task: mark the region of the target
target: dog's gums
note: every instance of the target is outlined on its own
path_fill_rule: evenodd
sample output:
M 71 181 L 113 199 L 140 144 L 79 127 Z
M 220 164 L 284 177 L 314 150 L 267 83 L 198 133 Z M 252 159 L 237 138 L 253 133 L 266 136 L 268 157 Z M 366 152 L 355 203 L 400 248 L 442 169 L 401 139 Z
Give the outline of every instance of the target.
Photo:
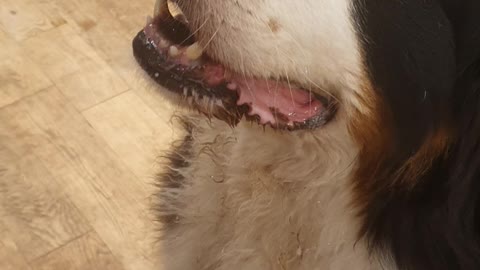
M 296 86 L 288 80 L 261 79 L 250 77 L 232 72 L 221 64 L 215 62 L 202 52 L 201 46 L 197 43 L 185 24 L 187 19 L 177 14 L 175 19 L 171 12 L 156 12 L 156 18 L 148 18 L 146 27 L 141 31 L 133 41 L 134 55 L 141 66 L 157 83 L 187 99 L 190 105 L 206 115 L 212 115 L 233 125 L 237 124 L 243 116 L 261 124 L 283 129 L 312 129 L 325 125 L 335 113 L 335 102 L 329 98 L 322 97 L 311 91 Z

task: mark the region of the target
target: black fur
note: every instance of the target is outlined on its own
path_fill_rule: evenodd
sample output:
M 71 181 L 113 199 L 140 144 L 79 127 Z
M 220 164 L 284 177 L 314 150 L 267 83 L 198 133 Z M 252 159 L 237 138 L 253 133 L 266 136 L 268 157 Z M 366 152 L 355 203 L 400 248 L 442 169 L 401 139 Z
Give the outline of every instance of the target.
M 353 1 L 359 5 L 356 9 L 358 13 L 356 18 L 360 24 L 359 38 L 363 43 L 366 65 L 375 89 L 392 113 L 395 140 L 398 144 L 397 149 L 402 152 L 402 159 L 417 150 L 428 133 L 442 125 L 445 117 L 449 115 L 447 103 L 451 98 L 455 77 L 455 51 L 454 36 L 449 21 L 440 6 L 429 1 L 420 1 L 416 0 L 402 1 L 394 0 L 388 1 L 374 0 Z
M 373 251 L 388 251 L 401 270 L 452 270 L 456 269 L 469 270 L 480 269 L 480 96 L 480 1 L 446 0 L 389 0 L 356 1 L 355 11 L 366 59 L 366 65 L 375 89 L 385 102 L 391 113 L 395 145 L 382 164 L 385 171 L 371 177 L 381 177 L 383 181 L 388 182 L 389 172 L 400 166 L 420 148 L 428 134 L 442 128 L 453 129 L 453 139 L 446 158 L 438 157 L 429 171 L 417 179 L 407 179 L 403 182 L 418 182 L 414 190 L 403 190 L 387 186 L 371 191 L 364 214 L 363 231 Z
M 179 119 L 186 133 L 185 137 L 180 141 L 172 145 L 172 149 L 170 153 L 162 158 L 166 158 L 167 164 L 163 167 L 167 170 L 159 175 L 156 182 L 160 191 L 158 196 L 162 197 L 162 202 L 166 197 L 162 193 L 163 188 L 178 189 L 182 189 L 185 182 L 185 177 L 178 172 L 179 170 L 190 166 L 189 160 L 192 158 L 193 126 L 185 119 Z M 168 208 L 161 204 L 155 206 L 159 213 L 157 216 L 164 230 L 167 230 L 174 227 L 179 221 L 179 216 L 172 214 L 163 214 L 162 210 Z M 175 202 L 168 202 L 174 204 Z

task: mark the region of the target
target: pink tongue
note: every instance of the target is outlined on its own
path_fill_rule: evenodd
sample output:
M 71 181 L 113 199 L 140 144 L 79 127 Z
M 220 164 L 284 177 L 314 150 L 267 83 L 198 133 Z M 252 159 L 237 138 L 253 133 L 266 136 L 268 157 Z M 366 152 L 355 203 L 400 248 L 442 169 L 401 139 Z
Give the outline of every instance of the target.
M 279 83 L 275 81 L 267 80 L 244 79 L 242 80 L 235 80 L 240 97 L 237 103 L 238 105 L 249 104 L 251 108 L 250 115 L 259 115 L 261 124 L 276 124 L 278 118 L 288 121 L 290 125 L 296 122 L 303 122 L 315 116 L 323 109 L 322 105 L 312 94 L 307 91 L 291 87 L 283 83 Z
M 246 104 L 250 106 L 249 116 L 259 115 L 261 124 L 276 124 L 278 120 L 286 121 L 290 126 L 296 122 L 301 123 L 319 114 L 320 111 L 324 109 L 322 103 L 318 100 L 309 92 L 278 81 L 248 78 L 238 75 L 225 76 L 225 69 L 220 64 L 205 64 L 205 68 L 203 72 L 206 83 L 210 85 L 217 85 L 224 81 L 228 81 L 228 89 L 239 92 L 239 99 L 236 105 L 242 105 Z

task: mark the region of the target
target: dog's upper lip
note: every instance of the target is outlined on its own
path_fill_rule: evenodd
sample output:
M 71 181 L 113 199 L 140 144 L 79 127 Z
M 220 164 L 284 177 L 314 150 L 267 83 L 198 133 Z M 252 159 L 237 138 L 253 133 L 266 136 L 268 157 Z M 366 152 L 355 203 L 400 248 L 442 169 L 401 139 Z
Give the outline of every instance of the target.
M 308 128 L 314 128 L 325 125 L 335 113 L 336 105 L 333 101 L 296 86 L 290 83 L 275 80 L 247 78 L 230 71 L 222 65 L 214 62 L 207 56 L 202 54 L 200 49 L 191 47 L 199 47 L 190 31 L 184 23 L 173 18 L 171 12 L 165 12 L 165 6 L 163 6 L 156 17 L 138 34 L 133 43 L 135 56 L 140 64 L 155 81 L 169 89 L 184 96 L 194 96 L 196 104 L 201 100 L 208 100 L 215 107 L 213 115 L 234 125 L 244 115 L 263 124 L 269 124 L 277 128 L 299 129 Z M 197 104 L 196 108 L 204 111 L 213 109 Z M 165 5 L 166 1 L 159 1 L 160 5 Z M 218 111 L 222 111 L 219 115 Z

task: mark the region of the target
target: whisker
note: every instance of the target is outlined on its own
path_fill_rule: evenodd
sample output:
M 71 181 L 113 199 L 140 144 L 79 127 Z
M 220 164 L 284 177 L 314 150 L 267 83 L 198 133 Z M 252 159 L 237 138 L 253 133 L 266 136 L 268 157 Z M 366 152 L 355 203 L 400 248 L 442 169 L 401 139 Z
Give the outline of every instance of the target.
M 327 95 L 340 104 L 341 104 L 341 101 L 334 95 L 321 87 L 316 83 L 311 80 L 311 78 L 306 74 L 308 73 L 303 73 L 307 76 L 305 76 L 309 83 L 313 85 L 317 89 L 321 91 Z
M 291 84 L 287 71 L 285 69 L 285 74 L 289 88 L 291 98 L 293 107 L 295 110 L 295 101 L 293 96 L 293 92 Z
M 308 71 L 303 70 L 302 72 L 309 83 L 313 85 L 317 89 L 322 92 L 326 95 L 330 97 L 334 100 L 340 104 L 341 104 L 340 100 L 331 93 L 323 88 L 324 87 L 321 87 L 311 79 L 308 73 Z M 306 51 L 290 33 L 285 31 L 284 33 L 286 37 L 290 39 L 295 45 L 298 49 L 297 51 L 301 52 L 304 58 L 308 58 Z M 285 53 L 282 56 L 288 59 L 294 66 L 297 61 L 290 56 L 292 55 Z M 279 53 L 278 49 L 278 46 L 276 46 L 277 53 L 277 57 Z M 310 93 L 312 93 L 312 91 L 310 88 Z M 290 81 L 289 83 L 289 87 L 290 85 Z
M 277 108 L 279 106 L 276 106 L 277 100 L 277 93 L 276 89 L 273 89 L 273 104 L 274 108 Z M 271 89 L 269 83 L 269 81 L 266 77 L 265 80 L 267 86 L 267 90 L 269 93 Z M 275 109 L 274 112 L 274 118 L 276 122 L 278 123 L 278 120 L 277 110 Z M 278 125 L 277 123 L 277 127 L 278 127 Z
M 275 89 L 273 89 L 274 95 L 274 107 L 277 108 L 279 107 L 277 106 L 276 106 L 278 90 L 278 86 L 279 82 L 277 77 L 275 84 Z M 277 128 L 278 126 L 278 112 L 276 108 L 274 111 L 274 118 L 277 124 Z M 279 52 L 277 44 L 275 44 L 275 49 L 277 56 L 276 56 L 277 58 L 275 59 L 279 59 L 279 56 L 280 52 Z M 268 79 L 267 81 L 267 87 L 268 85 Z
M 253 98 L 253 102 L 255 102 L 256 98 L 253 91 L 250 86 L 248 80 L 247 82 L 247 77 L 245 72 L 246 68 L 245 67 L 243 53 L 240 51 L 239 50 L 241 65 L 241 70 L 244 81 L 244 82 L 246 86 Z
M 212 41 L 218 33 L 220 29 L 221 26 L 218 26 L 214 33 L 213 33 L 211 37 L 204 46 L 203 50 L 205 50 L 207 47 Z
M 277 94 L 279 90 L 278 89 L 280 79 L 281 78 L 277 77 L 275 87 L 275 91 L 273 91 Z M 275 120 L 278 121 L 277 116 L 277 110 L 274 110 L 275 114 Z M 277 125 L 279 125 L 278 123 Z
M 200 31 L 206 24 L 209 21 L 210 17 L 211 16 L 207 16 L 207 17 L 201 25 L 193 32 L 184 40 L 179 44 L 182 44 L 192 37 Z

